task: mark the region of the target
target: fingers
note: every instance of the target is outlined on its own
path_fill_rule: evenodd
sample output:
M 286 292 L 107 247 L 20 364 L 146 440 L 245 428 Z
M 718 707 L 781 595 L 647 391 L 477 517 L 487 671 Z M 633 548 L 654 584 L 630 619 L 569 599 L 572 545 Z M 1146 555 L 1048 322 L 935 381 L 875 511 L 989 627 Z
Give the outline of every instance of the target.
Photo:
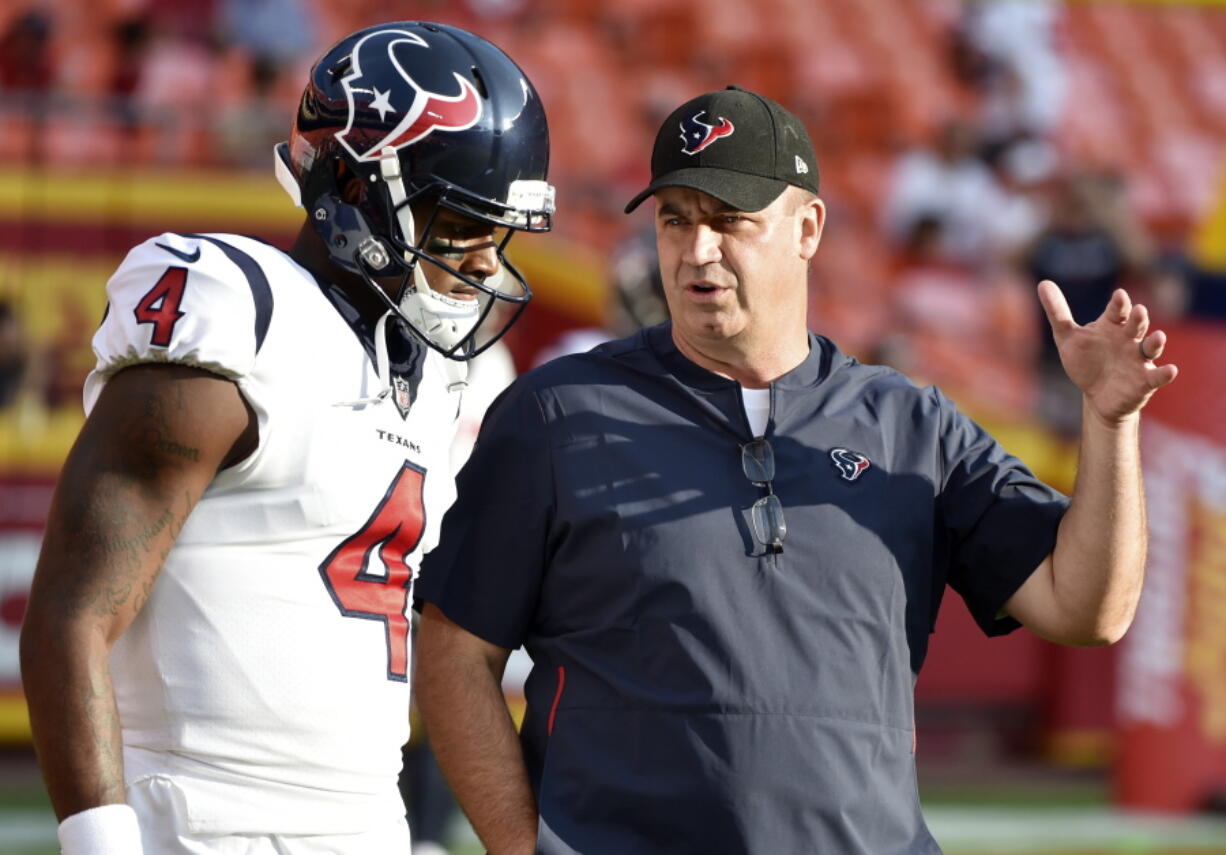
M 1128 316 L 1124 328 L 1127 335 L 1132 338 L 1139 340 L 1144 338 L 1148 331 L 1150 321 L 1147 308 L 1141 304 L 1134 304 Z M 1152 353 L 1152 350 L 1147 350 L 1147 353 Z
M 1119 324 L 1127 321 L 1132 310 L 1132 302 L 1127 292 L 1122 289 L 1116 289 L 1113 293 L 1111 298 L 1101 317 L 1105 320 Z
M 1146 380 L 1151 389 L 1157 389 L 1167 385 L 1175 379 L 1178 373 L 1177 365 L 1169 364 L 1158 366 L 1153 364 L 1153 360 L 1160 358 L 1164 352 L 1167 341 L 1167 334 L 1161 330 L 1156 330 L 1140 339 L 1139 344 L 1142 354 L 1146 360 Z
M 1038 296 L 1050 325 L 1055 329 L 1074 325 L 1072 314 L 1067 302 L 1060 288 L 1053 282 L 1049 280 L 1043 280 L 1037 287 Z
M 1160 366 L 1153 366 L 1147 373 L 1147 382 L 1152 389 L 1159 389 L 1171 383 L 1176 377 L 1178 373 L 1178 367 L 1174 364 L 1167 364 Z
M 1158 330 L 1140 339 L 1139 347 L 1144 358 L 1151 361 L 1160 358 L 1164 350 L 1167 340 L 1165 332 Z

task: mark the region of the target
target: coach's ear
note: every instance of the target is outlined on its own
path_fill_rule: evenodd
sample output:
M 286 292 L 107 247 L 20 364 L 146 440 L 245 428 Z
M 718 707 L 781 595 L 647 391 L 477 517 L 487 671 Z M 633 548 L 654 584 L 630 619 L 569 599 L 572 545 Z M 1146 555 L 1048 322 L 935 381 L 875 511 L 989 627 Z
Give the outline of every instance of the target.
M 799 188 L 791 188 L 791 192 L 798 194 L 802 197 L 795 210 L 798 221 L 800 257 L 807 262 L 811 260 L 818 250 L 826 218 L 826 209 L 823 201 L 817 196 Z

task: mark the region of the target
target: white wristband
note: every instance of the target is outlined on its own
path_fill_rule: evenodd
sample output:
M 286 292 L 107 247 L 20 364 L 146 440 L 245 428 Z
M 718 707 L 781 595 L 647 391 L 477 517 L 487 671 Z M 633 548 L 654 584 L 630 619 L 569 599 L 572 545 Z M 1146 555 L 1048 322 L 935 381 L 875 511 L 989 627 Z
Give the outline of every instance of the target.
M 73 814 L 66 818 L 59 824 L 57 833 L 62 855 L 144 855 L 136 812 L 127 804 L 108 804 Z

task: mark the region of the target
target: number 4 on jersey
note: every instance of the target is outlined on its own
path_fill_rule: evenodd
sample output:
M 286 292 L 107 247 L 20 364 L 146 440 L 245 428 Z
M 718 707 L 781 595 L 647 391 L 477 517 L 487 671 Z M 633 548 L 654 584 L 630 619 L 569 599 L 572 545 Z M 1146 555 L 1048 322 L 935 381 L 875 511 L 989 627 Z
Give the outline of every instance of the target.
M 405 616 L 413 573 L 406 561 L 420 541 L 424 527 L 423 491 L 425 471 L 405 462 L 380 503 L 364 526 L 340 544 L 319 568 L 323 580 L 342 616 L 384 621 L 388 653 L 388 680 L 407 681 L 409 619 Z M 370 567 L 375 548 L 386 573 L 372 573 Z
M 175 324 L 185 315 L 179 309 L 184 293 L 188 269 L 181 267 L 169 267 L 150 291 L 146 293 L 134 309 L 134 314 L 139 324 L 153 324 L 151 343 L 159 347 L 170 347 Z

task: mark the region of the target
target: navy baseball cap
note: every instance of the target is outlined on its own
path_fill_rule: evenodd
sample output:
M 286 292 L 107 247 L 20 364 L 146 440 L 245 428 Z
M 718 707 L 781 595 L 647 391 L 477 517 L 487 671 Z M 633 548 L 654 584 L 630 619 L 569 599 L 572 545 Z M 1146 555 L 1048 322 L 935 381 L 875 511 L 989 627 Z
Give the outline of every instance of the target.
M 733 85 L 725 89 L 703 94 L 683 104 L 666 119 L 656 137 L 651 162 L 652 182 L 631 200 L 624 211 L 631 213 L 642 201 L 663 187 L 684 187 L 701 191 L 741 211 L 754 212 L 769 206 L 790 184 L 817 194 L 819 173 L 811 140 L 801 121 L 773 100 Z

